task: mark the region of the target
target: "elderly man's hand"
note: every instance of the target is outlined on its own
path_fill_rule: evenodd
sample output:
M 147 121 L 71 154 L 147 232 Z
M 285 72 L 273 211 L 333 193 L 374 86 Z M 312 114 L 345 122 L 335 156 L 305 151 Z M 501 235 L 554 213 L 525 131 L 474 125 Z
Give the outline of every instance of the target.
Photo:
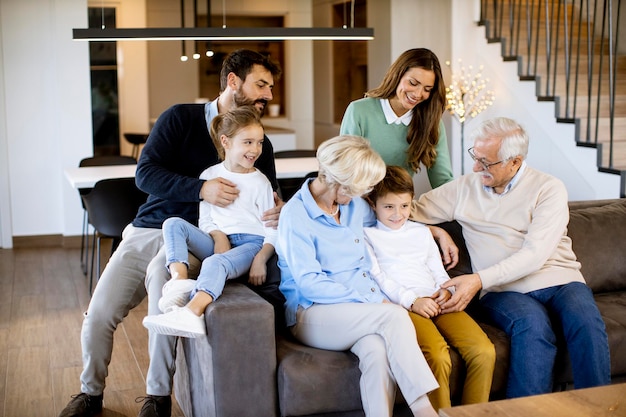
M 467 275 L 463 275 L 453 278 L 441 285 L 441 288 L 446 288 L 454 287 L 455 291 L 451 298 L 441 306 L 442 308 L 441 314 L 463 311 L 476 294 L 482 287 L 482 282 L 478 274 L 469 274 Z
M 430 225 L 432 226 L 428 226 L 434 238 L 438 244 L 440 248 L 442 255 L 442 260 L 446 270 L 449 270 L 455 266 L 456 266 L 459 260 L 459 250 L 450 235 L 443 229 L 439 227 Z

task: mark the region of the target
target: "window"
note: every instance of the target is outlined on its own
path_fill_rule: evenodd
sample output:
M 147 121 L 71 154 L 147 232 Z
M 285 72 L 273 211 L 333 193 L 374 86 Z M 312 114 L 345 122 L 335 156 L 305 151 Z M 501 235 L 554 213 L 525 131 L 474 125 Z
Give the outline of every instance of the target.
M 117 42 L 89 42 L 90 54 L 90 68 L 91 86 L 93 138 L 94 156 L 103 155 L 120 155 L 119 139 L 118 88 L 116 50 Z M 108 27 L 115 27 L 116 23 L 115 8 L 88 8 L 88 15 L 89 28 L 100 28 L 103 23 Z

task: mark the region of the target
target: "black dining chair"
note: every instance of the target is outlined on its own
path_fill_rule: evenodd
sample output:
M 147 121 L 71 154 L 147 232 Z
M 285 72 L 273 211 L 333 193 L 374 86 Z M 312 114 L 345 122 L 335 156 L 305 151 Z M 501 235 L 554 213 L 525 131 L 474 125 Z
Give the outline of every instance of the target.
M 274 152 L 274 158 L 291 158 L 312 157 L 316 157 L 316 150 L 304 149 L 299 149 L 297 150 L 288 150 L 278 151 Z
M 94 266 L 96 271 L 96 286 L 100 275 L 101 239 L 106 238 L 112 239 L 111 251 L 110 256 L 115 251 L 122 238 L 122 230 L 135 218 L 138 208 L 147 200 L 147 194 L 137 188 L 134 178 L 118 178 L 98 181 L 90 192 L 82 196 L 88 214 L 89 220 L 95 230 L 92 243 L 92 255 L 89 288 L 91 294 L 94 283 Z
M 79 167 L 101 166 L 114 165 L 128 165 L 137 164 L 137 160 L 134 158 L 129 156 L 113 155 L 107 155 L 105 156 L 97 156 L 85 158 L 80 161 Z M 81 196 L 91 191 L 90 187 L 78 190 L 84 212 L 83 215 L 83 221 L 81 237 L 81 266 L 84 274 L 87 275 L 89 265 L 88 261 L 89 219 Z
M 133 145 L 131 156 L 138 159 L 139 155 L 139 146 L 143 144 L 147 141 L 149 134 L 145 133 L 124 133 L 124 137 L 127 141 Z
M 318 176 L 318 171 L 317 171 L 307 173 L 304 178 L 286 178 L 278 179 L 280 195 L 284 202 L 287 202 L 302 186 L 305 181 L 310 178 L 314 178 Z
M 317 176 L 317 172 L 307 174 L 304 178 L 282 178 L 278 179 L 280 197 L 286 202 L 300 189 L 306 178 L 313 176 Z M 302 149 L 296 150 L 287 150 L 274 152 L 274 156 L 276 159 L 283 158 L 293 158 L 316 157 L 316 150 Z

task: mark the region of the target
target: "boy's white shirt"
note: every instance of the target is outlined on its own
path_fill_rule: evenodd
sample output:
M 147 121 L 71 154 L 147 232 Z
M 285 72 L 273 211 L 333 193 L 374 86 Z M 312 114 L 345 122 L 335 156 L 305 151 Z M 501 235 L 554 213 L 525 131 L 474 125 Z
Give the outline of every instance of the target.
M 402 305 L 405 309 L 410 309 L 412 304 L 417 297 L 429 297 L 439 290 L 442 283 L 450 279 L 443 265 L 438 247 L 428 227 L 422 224 L 411 221 L 407 221 L 400 229 L 394 230 L 377 221 L 376 226 L 364 228 L 366 246 L 372 262 L 371 274 L 376 280 L 383 291 L 392 302 Z

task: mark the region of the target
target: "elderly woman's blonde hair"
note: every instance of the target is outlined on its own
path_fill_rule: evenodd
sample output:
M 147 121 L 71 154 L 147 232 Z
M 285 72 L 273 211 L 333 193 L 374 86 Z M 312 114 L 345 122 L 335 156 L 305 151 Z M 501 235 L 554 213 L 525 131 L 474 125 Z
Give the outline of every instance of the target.
M 330 185 L 335 184 L 345 187 L 351 196 L 360 196 L 370 191 L 372 187 L 384 178 L 386 170 L 386 165 L 378 153 L 372 149 L 368 141 L 362 137 L 349 135 L 341 135 L 322 142 L 317 151 L 317 157 L 319 165 L 319 171 L 318 175 L 321 180 Z

